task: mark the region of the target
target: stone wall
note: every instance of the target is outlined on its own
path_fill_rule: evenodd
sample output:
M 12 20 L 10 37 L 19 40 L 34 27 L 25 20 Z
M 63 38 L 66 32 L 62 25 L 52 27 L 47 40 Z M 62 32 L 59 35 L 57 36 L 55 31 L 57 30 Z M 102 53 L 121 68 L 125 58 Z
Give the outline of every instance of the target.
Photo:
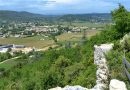
M 97 66 L 96 77 L 97 77 L 96 84 L 94 88 L 94 89 L 99 90 L 103 90 L 107 88 L 108 88 L 108 82 L 109 84 L 108 80 L 109 72 L 106 61 L 105 54 L 112 49 L 113 49 L 113 44 L 103 44 L 99 46 L 95 45 L 94 48 L 95 48 L 94 55 L 94 64 L 98 65 Z

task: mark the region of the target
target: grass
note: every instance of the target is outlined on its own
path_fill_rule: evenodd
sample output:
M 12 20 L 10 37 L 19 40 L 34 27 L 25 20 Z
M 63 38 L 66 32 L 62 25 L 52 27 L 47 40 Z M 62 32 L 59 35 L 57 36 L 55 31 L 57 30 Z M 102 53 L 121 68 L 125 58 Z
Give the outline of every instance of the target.
M 78 41 L 82 38 L 83 34 L 84 33 L 65 33 L 56 37 L 58 40 L 58 41 L 62 42 L 60 41 Z M 90 30 L 86 32 L 86 37 L 89 38 L 92 36 L 93 36 L 100 32 L 101 31 L 95 30 Z
M 54 43 L 53 40 L 51 40 L 48 38 L 45 39 L 44 37 L 45 40 L 39 40 L 44 38 L 41 36 L 35 36 L 33 37 L 19 38 L 15 39 L 17 38 L 0 38 L 0 44 L 20 44 L 25 45 L 30 47 L 43 48 L 44 48 L 51 45 L 51 46 L 55 44 Z M 60 40 L 57 42 L 61 42 L 64 43 L 66 41 L 76 42 L 80 40 L 83 34 L 84 33 L 65 33 L 63 34 L 56 37 L 56 38 Z M 18 61 L 17 63 L 17 59 L 14 59 L 7 61 L 1 64 L 0 63 L 0 68 L 5 68 L 5 70 L 7 70 L 11 68 L 16 65 L 17 65 Z M 95 30 L 91 30 L 87 32 L 86 33 L 86 37 L 90 38 L 92 36 L 100 32 L 100 31 Z
M 98 24 L 87 22 L 76 22 L 72 24 L 75 26 L 86 26 L 90 28 L 96 28 L 101 27 L 105 27 L 105 24 Z
M 19 38 L 0 38 L 0 44 L 3 44 L 1 45 L 6 44 L 13 44 L 24 45 L 28 47 L 35 47 L 40 49 L 43 48 L 54 45 L 55 44 L 53 40 L 52 41 L 49 37 L 47 38 L 46 38 L 42 36 L 32 36 L 34 37 Z M 69 41 L 79 41 L 81 38 L 83 34 L 84 33 L 65 33 L 56 37 L 60 42 Z M 94 35 L 100 32 L 100 31 L 95 30 L 91 30 L 87 32 L 86 31 L 86 36 L 89 38 Z M 43 39 L 45 40 L 42 40 Z
M 1 64 L 0 63 L 0 68 L 5 68 L 3 69 L 8 70 L 14 66 L 17 65 L 18 62 L 16 60 L 18 59 L 10 59 L 10 60 L 5 62 Z
M 39 36 L 35 36 L 33 37 L 19 38 L 0 38 L 0 44 L 13 44 L 24 45 L 30 47 L 43 48 L 47 46 L 53 45 L 54 44 L 53 40 L 49 40 L 44 38 L 45 37 Z M 41 39 L 45 39 L 46 40 L 41 40 Z

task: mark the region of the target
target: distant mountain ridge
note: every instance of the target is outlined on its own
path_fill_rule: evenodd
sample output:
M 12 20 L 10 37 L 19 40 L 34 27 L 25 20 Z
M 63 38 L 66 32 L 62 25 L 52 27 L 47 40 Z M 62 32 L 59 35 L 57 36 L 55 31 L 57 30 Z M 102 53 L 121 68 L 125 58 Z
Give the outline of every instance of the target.
M 72 20 L 79 21 L 83 21 L 96 22 L 100 22 L 101 21 L 106 22 L 111 21 L 111 14 L 107 13 L 91 13 L 89 14 L 73 14 L 65 15 L 61 17 L 61 20 L 65 20 L 66 18 L 66 20 L 71 18 Z
M 4 10 L 0 11 L 0 20 L 11 21 L 27 21 L 40 20 L 42 19 L 43 21 L 44 15 L 36 14 L 31 13 L 22 11 L 23 12 L 9 11 L 2 11 Z
M 42 21 L 56 21 L 54 20 L 63 21 L 69 21 L 67 20 L 76 21 L 92 21 L 90 22 L 94 21 L 98 21 L 96 22 L 100 21 L 104 21 L 102 20 L 106 21 L 109 20 L 107 21 L 111 20 L 111 15 L 108 13 L 99 13 L 83 14 L 76 14 L 60 15 L 46 15 L 36 14 L 28 12 L 22 11 L 20 12 L 14 11 L 0 10 L 0 20 L 3 21 L 3 20 L 6 21 L 15 21 L 22 22 L 26 22 L 31 21 L 29 22 Z

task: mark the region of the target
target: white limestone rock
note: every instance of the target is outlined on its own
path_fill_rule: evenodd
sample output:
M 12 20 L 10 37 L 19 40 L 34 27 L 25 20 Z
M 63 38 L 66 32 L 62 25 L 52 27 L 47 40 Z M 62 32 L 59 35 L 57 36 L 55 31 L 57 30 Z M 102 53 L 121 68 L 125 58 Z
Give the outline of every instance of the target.
M 125 83 L 121 81 L 114 79 L 110 81 L 109 89 L 112 90 L 127 90 Z
M 57 88 L 47 89 L 50 90 L 64 90 L 60 87 L 55 87 Z
M 106 85 L 102 84 L 98 84 L 91 90 L 104 90 L 105 87 L 106 89 Z
M 52 89 L 48 89 L 51 90 L 91 90 L 86 88 L 85 88 L 78 85 L 76 86 L 67 86 L 63 88 L 59 87 L 58 87 Z M 95 89 L 90 89 L 93 90 Z
M 114 44 L 101 44 L 100 46 L 94 45 L 95 50 L 94 53 L 94 62 L 97 66 L 98 65 L 106 63 L 105 57 L 104 53 L 108 53 L 107 52 L 113 49 Z
M 78 86 L 67 86 L 64 88 L 62 89 L 65 90 L 90 90 L 88 89 L 83 87 L 76 85 Z
M 114 44 L 101 44 L 100 47 L 104 53 L 105 53 L 111 50 L 112 49 L 113 49 Z
M 120 39 L 120 44 L 122 45 L 126 42 L 124 41 L 130 39 L 130 33 L 129 33 L 125 35 L 121 41 Z
M 94 55 L 94 62 L 97 66 L 96 77 L 97 77 L 96 84 L 94 88 L 96 90 L 103 90 L 107 88 L 108 88 L 108 81 L 109 71 L 107 65 L 106 61 L 107 63 L 107 61 L 105 57 L 105 53 L 106 53 L 112 49 L 113 49 L 113 44 L 102 44 L 99 46 L 95 45 L 94 48 L 95 48 Z

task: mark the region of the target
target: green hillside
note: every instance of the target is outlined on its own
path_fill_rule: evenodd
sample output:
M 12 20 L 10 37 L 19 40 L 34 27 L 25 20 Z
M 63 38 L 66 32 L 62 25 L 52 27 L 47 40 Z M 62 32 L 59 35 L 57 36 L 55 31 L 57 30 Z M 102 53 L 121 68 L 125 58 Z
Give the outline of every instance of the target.
M 124 75 L 122 75 L 123 71 L 122 64 L 122 57 L 118 55 L 119 56 L 118 61 L 113 60 L 119 51 L 122 56 L 123 50 L 124 48 L 121 47 L 119 41 L 123 36 L 129 32 L 130 32 L 130 22 L 129 24 L 130 17 L 129 12 L 121 5 L 118 6 L 120 7 L 112 12 L 112 17 L 115 23 L 116 24 L 111 26 L 110 30 L 104 30 L 100 33 L 94 36 L 89 39 L 85 38 L 82 38 L 82 39 L 76 47 L 70 47 L 72 46 L 68 43 L 64 49 L 64 47 L 59 49 L 51 49 L 51 47 L 48 51 L 42 52 L 35 52 L 31 53 L 32 57 L 29 57 L 29 55 L 23 55 L 22 58 L 16 60 L 20 63 L 6 72 L 3 68 L 0 69 L 3 74 L 1 74 L 0 81 L 0 89 L 3 90 L 48 90 L 49 88 L 53 88 L 58 86 L 63 87 L 67 85 L 80 85 L 88 88 L 92 88 L 95 84 L 96 80 L 96 66 L 95 66 L 93 61 L 94 59 L 93 55 L 94 49 L 93 45 L 99 45 L 103 43 L 114 43 L 114 47 L 113 51 L 112 51 L 106 55 L 108 59 L 108 64 L 110 72 L 110 80 L 115 78 L 121 80 L 125 82 L 128 88 L 128 90 L 130 89 L 129 87 L 128 78 Z M 130 58 L 129 50 L 128 47 L 130 47 L 129 43 L 125 46 L 126 52 L 126 58 Z
M 30 22 L 28 21 L 33 22 L 42 22 L 40 21 L 44 22 L 48 22 L 63 21 L 69 21 L 67 20 L 76 21 L 81 21 L 96 22 L 111 22 L 111 15 L 107 13 L 99 13 L 95 14 L 97 13 L 87 14 L 76 14 L 72 15 L 74 14 L 70 15 L 45 15 L 37 14 L 26 12 L 22 11 L 24 12 L 9 11 L 5 11 L 1 10 L 0 13 L 0 21 L 9 21 L 24 22 Z

